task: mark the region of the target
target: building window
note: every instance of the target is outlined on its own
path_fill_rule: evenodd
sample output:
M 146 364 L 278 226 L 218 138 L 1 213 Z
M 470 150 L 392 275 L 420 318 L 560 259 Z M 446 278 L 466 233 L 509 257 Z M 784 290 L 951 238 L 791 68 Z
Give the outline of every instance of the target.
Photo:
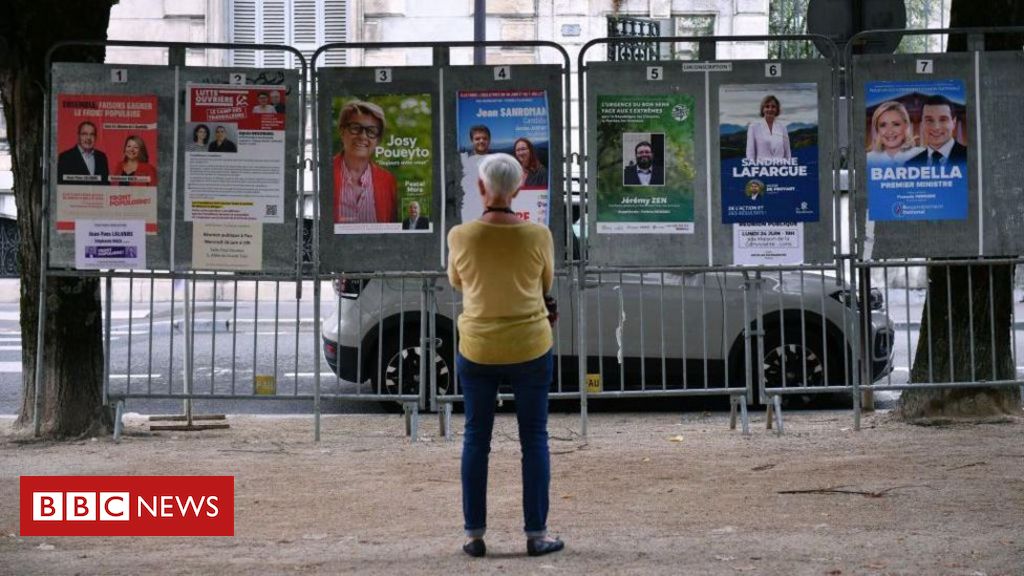
M 231 0 L 230 21 L 231 43 L 279 44 L 292 46 L 302 52 L 309 65 L 316 49 L 323 44 L 349 41 L 349 7 L 351 0 Z M 289 53 L 278 51 L 232 50 L 231 65 L 253 67 L 296 67 L 298 63 L 296 58 Z M 347 64 L 347 50 L 333 50 L 321 57 L 320 65 L 335 66 Z
M 674 35 L 679 36 L 699 37 L 706 36 L 711 36 L 715 34 L 715 15 L 710 14 L 706 15 L 683 15 L 674 17 Z M 672 47 L 674 59 L 683 60 L 694 60 L 699 58 L 698 42 L 678 42 Z

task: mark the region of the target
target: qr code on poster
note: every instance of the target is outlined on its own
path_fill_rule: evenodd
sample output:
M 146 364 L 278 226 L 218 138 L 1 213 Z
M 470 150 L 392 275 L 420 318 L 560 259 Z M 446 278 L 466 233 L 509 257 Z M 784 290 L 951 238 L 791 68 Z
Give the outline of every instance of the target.
M 265 216 L 271 217 L 273 216 L 277 216 L 277 210 L 278 208 L 276 204 L 269 204 L 265 206 Z

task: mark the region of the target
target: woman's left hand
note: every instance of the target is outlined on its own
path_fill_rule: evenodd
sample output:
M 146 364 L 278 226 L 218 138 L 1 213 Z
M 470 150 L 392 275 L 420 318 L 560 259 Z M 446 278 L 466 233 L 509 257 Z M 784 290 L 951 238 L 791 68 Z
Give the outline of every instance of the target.
M 553 325 L 557 321 L 559 317 L 557 306 L 557 302 L 555 298 L 549 295 L 544 295 L 544 303 L 546 308 L 548 312 L 548 316 L 547 316 L 549 323 Z

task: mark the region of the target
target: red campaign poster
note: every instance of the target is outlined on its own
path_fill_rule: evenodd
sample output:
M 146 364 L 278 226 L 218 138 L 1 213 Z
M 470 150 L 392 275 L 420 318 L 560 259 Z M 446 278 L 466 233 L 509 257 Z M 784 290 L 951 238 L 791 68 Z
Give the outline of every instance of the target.
M 158 147 L 157 100 L 156 95 L 103 95 L 59 94 L 57 109 L 57 231 L 64 233 L 74 232 L 76 220 L 122 221 L 143 219 L 148 234 L 157 234 Z
M 250 222 L 277 224 L 284 223 L 285 151 L 287 88 L 283 86 L 188 84 L 183 141 L 185 168 L 185 221 Z
M 189 85 L 189 122 L 218 123 L 232 123 L 237 130 L 283 130 L 285 126 L 285 105 L 286 87 L 254 85 L 239 86 Z

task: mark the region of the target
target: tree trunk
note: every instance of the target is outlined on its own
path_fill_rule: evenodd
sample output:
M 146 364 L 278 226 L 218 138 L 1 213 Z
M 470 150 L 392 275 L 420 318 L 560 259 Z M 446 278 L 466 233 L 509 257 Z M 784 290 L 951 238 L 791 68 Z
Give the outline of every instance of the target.
M 928 273 L 928 297 L 922 312 L 921 327 L 910 382 L 960 382 L 1016 379 L 1012 340 L 1013 296 L 1013 265 L 941 266 L 941 262 L 934 262 Z M 1020 412 L 1020 388 L 1015 386 L 1008 388 L 990 388 L 904 391 L 901 397 L 898 411 L 905 420 L 941 418 L 972 418 Z M 1024 24 L 1024 4 L 1016 0 L 952 0 L 950 27 L 1012 26 Z M 986 38 L 986 48 L 990 50 L 1020 50 L 1024 40 L 1019 36 L 1002 35 Z M 953 52 L 966 50 L 966 38 L 962 35 L 949 37 L 948 51 Z
M 8 130 L 21 241 L 18 256 L 21 286 L 22 404 L 17 421 L 18 425 L 31 425 L 35 413 L 36 367 L 39 354 L 37 344 L 40 279 L 42 223 L 43 175 L 40 169 L 43 147 L 46 73 L 45 56 L 51 45 L 63 40 L 106 40 L 111 0 L 85 0 L 77 2 L 61 2 L 57 0 L 7 0 L 0 8 L 0 35 L 5 45 L 0 51 L 0 89 Z M 46 297 L 47 311 L 44 329 L 42 400 L 40 415 L 43 434 L 49 437 L 70 437 L 102 431 L 111 423 L 110 412 L 103 409 L 101 395 L 103 360 L 101 332 L 101 311 L 98 280 L 50 277 L 47 281 Z M 102 61 L 103 49 L 70 48 L 61 52 L 62 59 L 81 61 Z
M 1012 283 L 1013 267 L 1009 265 L 942 266 L 934 261 L 929 271 L 928 296 L 922 313 L 921 326 L 911 382 L 960 382 L 1010 380 L 1016 378 L 1012 352 L 1011 326 L 1013 303 Z M 899 409 L 902 417 L 908 420 L 952 417 L 980 417 L 1019 412 L 1019 387 L 1009 388 L 939 389 L 905 391 L 901 396 Z

